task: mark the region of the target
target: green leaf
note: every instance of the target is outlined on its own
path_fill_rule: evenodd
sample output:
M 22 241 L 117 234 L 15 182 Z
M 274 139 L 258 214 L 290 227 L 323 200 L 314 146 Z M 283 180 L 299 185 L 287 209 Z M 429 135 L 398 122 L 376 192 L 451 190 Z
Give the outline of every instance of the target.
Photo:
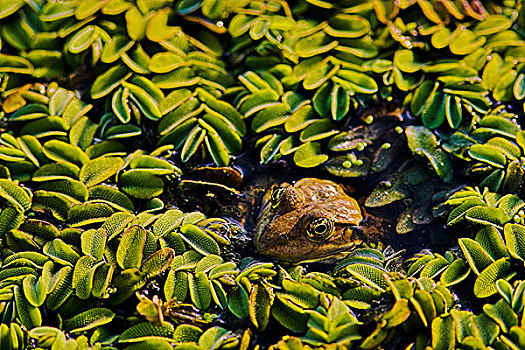
M 519 74 L 514 83 L 513 87 L 513 91 L 514 97 L 518 100 L 522 100 L 525 96 L 525 73 L 520 73 L 522 74 Z
M 79 20 L 85 19 L 86 18 L 94 14 L 108 3 L 108 0 L 104 1 L 104 0 L 100 1 L 96 0 L 88 0 L 86 1 L 82 1 L 82 2 L 78 4 L 78 6 L 75 11 L 75 17 Z
M 150 20 L 151 16 L 143 16 L 139 10 L 136 6 L 130 6 L 125 15 L 126 22 L 127 32 L 130 38 L 137 41 L 142 40 L 145 36 L 147 22 Z
M 317 166 L 325 162 L 329 157 L 321 152 L 321 144 L 317 142 L 307 142 L 302 145 L 298 148 L 294 154 L 294 161 L 298 166 L 308 168 Z
M 43 182 L 38 188 L 38 193 L 44 196 L 48 197 L 47 203 L 51 204 L 52 200 L 54 202 L 53 195 L 63 198 L 69 202 L 75 203 L 84 202 L 88 199 L 88 191 L 85 185 L 81 182 L 69 178 L 65 178 L 61 179 L 47 181 Z M 50 194 L 51 191 L 54 194 Z M 54 204 L 53 207 L 57 207 Z
M 37 307 L 41 306 L 44 302 L 46 297 L 46 287 L 42 278 L 42 277 L 38 278 L 37 276 L 33 275 L 27 275 L 23 281 L 23 287 L 24 295 L 27 300 L 32 306 Z
M 16 303 L 16 309 L 18 317 L 23 325 L 28 329 L 41 326 L 42 322 L 42 318 L 39 308 L 30 304 L 19 287 L 15 285 L 13 289 L 14 299 Z
M 481 298 L 485 298 L 497 293 L 496 282 L 497 280 L 502 279 L 510 280 L 516 273 L 516 272 L 512 270 L 510 261 L 506 258 L 501 258 L 493 263 L 483 270 L 475 281 L 473 290 L 476 297 Z
M 438 350 L 442 350 L 451 349 L 455 347 L 456 326 L 452 317 L 450 316 L 441 316 L 443 317 L 438 317 L 433 320 L 431 325 L 432 335 L 432 348 Z
M 290 115 L 290 109 L 287 104 L 281 103 L 282 104 L 273 105 L 257 113 L 253 119 L 251 125 L 252 129 L 257 133 L 264 131 L 272 127 L 280 125 L 286 122 Z
M 474 272 L 478 275 L 494 261 L 487 253 L 479 243 L 469 238 L 460 238 L 458 241 L 459 245 L 463 252 L 470 266 Z
M 130 53 L 123 53 L 121 57 L 122 61 L 132 70 L 136 73 L 141 74 L 147 74 L 151 73 L 148 66 L 150 59 L 149 55 L 143 50 L 140 44 L 137 44 L 134 48 Z
M 42 12 L 40 16 L 41 20 L 46 21 L 53 21 L 62 19 L 70 17 L 74 15 L 77 4 L 70 3 L 68 2 L 64 3 L 60 2 L 61 3 L 48 3 L 42 8 Z
M 470 273 L 470 269 L 468 264 L 463 260 L 457 259 L 445 269 L 441 275 L 440 282 L 446 287 L 457 284 L 467 278 Z
M 146 171 L 138 170 L 131 170 L 123 173 L 119 176 L 119 185 L 120 189 L 130 196 L 141 199 L 151 199 L 161 194 L 164 190 L 164 183 L 162 179 L 157 176 L 153 175 Z
M 196 342 L 198 341 L 203 332 L 200 328 L 189 324 L 181 324 L 176 328 L 174 333 L 173 338 L 177 343 L 182 342 L 180 343 Z
M 9 116 L 9 120 L 14 122 L 19 121 L 26 121 L 38 119 L 48 116 L 49 112 L 47 106 L 40 104 L 32 103 L 24 106 L 20 108 Z
M 124 81 L 122 84 L 123 87 L 128 89 L 130 93 L 130 98 L 136 103 L 140 110 L 147 118 L 155 121 L 161 118 L 161 114 L 158 108 L 158 104 L 156 100 L 145 90 L 141 87 L 134 84 L 128 83 Z
M 191 274 L 188 275 L 188 279 L 189 285 L 190 295 L 193 302 L 196 307 L 201 310 L 206 310 L 210 306 L 212 298 L 210 288 L 210 283 L 205 273 L 201 272 L 197 272 L 195 275 Z
M 80 227 L 91 224 L 105 221 L 108 218 L 115 212 L 111 207 L 106 204 L 102 203 L 85 203 L 83 204 L 77 204 L 72 206 L 69 212 L 68 220 L 67 221 L 70 227 Z
M 16 12 L 26 4 L 26 2 L 22 0 L 0 0 L 0 19 L 7 17 L 12 14 Z
M 376 81 L 371 77 L 367 74 L 352 70 L 348 69 L 342 69 L 338 71 L 337 76 L 339 79 L 333 78 L 334 82 L 337 82 L 350 91 L 350 92 L 357 93 L 371 94 L 377 92 L 378 88 Z
M 103 97 L 107 95 L 116 88 L 124 81 L 131 76 L 132 72 L 129 71 L 128 68 L 122 65 L 117 65 L 110 68 L 106 71 L 98 76 L 93 83 L 91 87 L 91 98 L 96 99 Z
M 27 210 L 31 207 L 31 202 L 32 196 L 15 182 L 10 180 L 4 179 L 0 179 L 0 196 L 15 207 L 19 211 L 23 212 Z
M 134 40 L 130 40 L 127 36 L 121 35 L 114 35 L 111 39 L 104 47 L 101 54 L 101 61 L 105 63 L 111 63 L 117 60 L 135 44 Z
M 315 141 L 326 138 L 338 133 L 333 122 L 328 119 L 321 119 L 323 120 L 318 120 L 314 122 L 309 125 L 301 132 L 299 137 L 301 142 Z
M 270 289 L 260 284 L 255 284 L 250 295 L 249 302 L 250 300 L 249 309 L 250 319 L 255 326 L 259 331 L 264 331 L 268 323 L 269 319 L 271 306 L 273 303 L 274 296 L 273 291 L 268 290 Z
M 500 326 L 502 332 L 507 333 L 512 330 L 513 327 L 518 325 L 518 318 L 515 312 L 511 308 L 509 304 L 504 300 L 500 300 L 494 304 L 484 304 L 483 309 L 484 313 L 488 316 Z
M 81 235 L 81 244 L 82 252 L 86 255 L 93 257 L 95 261 L 99 261 L 102 259 L 106 246 L 106 240 L 107 238 L 106 231 L 102 229 L 95 230 L 94 228 L 90 230 L 84 231 Z
M 69 297 L 73 292 L 72 284 L 73 268 L 72 266 L 66 266 L 64 267 L 54 274 L 49 273 L 44 273 L 46 270 L 46 266 L 44 266 L 42 277 L 46 284 L 48 288 L 48 295 L 46 299 L 46 305 L 49 309 L 54 310 L 58 309 Z M 52 268 L 53 264 L 54 263 L 45 263 Z
M 154 12 L 154 14 L 147 24 L 146 31 L 146 35 L 148 39 L 155 42 L 159 42 L 168 40 L 175 36 L 180 30 L 176 27 L 168 26 L 167 23 L 170 12 L 170 8 L 164 8 L 164 9 Z
M 81 332 L 95 328 L 111 322 L 115 316 L 114 312 L 106 308 L 93 308 L 76 315 L 69 319 L 64 322 L 64 326 L 65 330 L 72 333 L 76 333 Z
M 103 138 L 107 140 L 128 138 L 138 136 L 142 134 L 142 129 L 135 125 L 126 124 L 124 125 L 119 125 L 113 126 L 103 133 Z
M 513 21 L 504 15 L 491 15 L 484 19 L 484 20 L 477 23 L 473 30 L 475 34 L 479 36 L 482 35 L 488 35 L 503 31 L 511 27 Z
M 89 48 L 94 41 L 98 35 L 95 25 L 90 25 L 85 27 L 81 30 L 76 33 L 69 42 L 68 48 L 71 53 L 77 54 Z
M 142 256 L 146 241 L 146 231 L 141 226 L 133 225 L 124 232 L 119 244 L 116 255 L 116 259 L 119 265 L 122 269 L 139 268 L 142 263 Z
M 506 162 L 506 158 L 500 149 L 494 146 L 483 144 L 475 144 L 470 147 L 468 151 L 469 155 L 473 158 L 477 160 L 481 161 L 498 168 L 504 168 Z
M 367 19 L 357 15 L 341 14 L 337 14 L 329 19 L 328 24 L 324 29 L 325 32 L 330 35 L 335 37 L 352 38 L 357 38 L 364 35 L 368 33 L 370 29 L 370 23 Z
M 185 224 L 180 229 L 180 235 L 186 243 L 187 243 L 194 249 L 198 252 L 204 255 L 209 255 L 211 254 L 220 255 L 220 249 L 216 241 L 212 238 L 204 231 L 199 227 L 191 224 Z
M 100 157 L 89 161 L 84 164 L 80 170 L 79 178 L 87 187 L 91 187 L 100 183 L 106 180 L 115 174 L 123 167 L 125 162 L 122 158 L 118 157 Z
M 510 257 L 510 256 L 500 231 L 493 226 L 484 226 L 478 233 L 475 238 L 476 242 L 478 242 L 485 252 L 489 255 L 492 260 L 496 260 L 503 257 Z
M 172 269 L 168 272 L 168 275 L 164 284 L 164 295 L 167 301 L 173 299 L 180 301 L 185 301 L 189 289 L 188 278 L 188 274 L 183 271 L 176 271 Z
M 225 144 L 217 133 L 209 132 L 206 136 L 205 140 L 206 146 L 215 163 L 219 166 L 228 166 L 230 159 L 229 154 L 227 148 Z
M 426 152 L 429 153 L 433 152 L 438 145 L 437 139 L 433 132 L 429 130 L 425 127 L 419 126 L 409 126 L 405 128 L 405 132 L 407 139 L 408 145 L 411 151 L 416 154 L 422 155 Z
M 75 290 L 76 295 L 79 299 L 83 300 L 87 300 L 90 296 L 93 285 L 93 281 L 96 261 L 92 256 L 85 255 L 80 258 L 77 262 L 74 268 L 72 286 Z
M 444 94 L 440 91 L 438 91 L 438 87 L 439 86 L 435 85 L 433 90 L 429 96 L 423 108 L 421 117 L 424 125 L 430 129 L 434 129 L 440 126 L 443 122 L 445 118 L 445 107 Z
M 32 63 L 28 60 L 22 57 L 14 56 L 0 53 L 0 73 L 9 73 L 32 74 L 34 71 L 34 67 Z
M 112 102 L 111 106 L 113 111 L 117 117 L 122 123 L 128 123 L 131 119 L 131 109 L 127 103 L 127 99 L 129 95 L 129 90 L 120 88 L 112 95 Z
M 159 88 L 164 89 L 174 89 L 183 87 L 196 85 L 200 81 L 200 77 L 196 76 L 195 71 L 187 67 L 182 67 L 174 70 L 168 73 L 155 75 L 152 80 Z
M 246 132 L 245 124 L 240 113 L 232 106 L 224 101 L 219 100 L 215 98 L 209 93 L 204 90 L 199 88 L 197 90 L 199 98 L 203 103 L 205 110 L 221 120 L 225 124 L 230 128 L 234 129 L 239 136 L 245 136 Z
M 340 65 L 335 66 L 323 61 L 321 61 L 312 67 L 308 73 L 303 81 L 303 87 L 308 90 L 316 89 L 322 85 L 335 74 L 339 71 Z
M 457 31 L 459 31 L 458 33 L 454 33 L 449 45 L 450 50 L 453 54 L 460 55 L 465 55 L 470 53 L 477 49 L 485 44 L 486 40 L 485 36 L 478 36 L 473 32 L 467 29 L 458 28 Z
M 523 225 L 517 224 L 509 223 L 504 225 L 504 233 L 507 249 L 511 256 L 515 258 L 520 260 L 525 261 L 525 229 Z
M 99 125 L 90 120 L 87 116 L 83 116 L 74 123 L 70 130 L 69 137 L 70 143 L 78 146 L 85 149 L 92 144 L 94 137 Z
M 144 322 L 132 326 L 124 331 L 119 337 L 118 341 L 120 343 L 139 342 L 149 340 L 159 340 L 164 339 L 169 341 L 173 341 L 174 330 L 173 325 L 167 322 L 162 322 L 162 324 L 158 327 L 149 322 Z
M 32 135 L 37 138 L 52 137 L 59 137 L 66 136 L 69 126 L 63 118 L 51 116 L 28 122 L 24 125 L 20 131 L 20 135 Z
M 196 125 L 189 133 L 186 138 L 183 145 L 181 152 L 181 158 L 183 162 L 187 162 L 195 153 L 204 140 L 206 136 L 206 130 L 201 127 Z
M 465 213 L 465 217 L 467 220 L 482 224 L 483 225 L 492 225 L 498 228 L 503 228 L 503 225 L 509 221 L 510 221 L 510 217 L 502 210 L 497 208 L 477 206 L 470 209 Z
M 408 73 L 413 73 L 421 69 L 423 64 L 419 62 L 417 57 L 413 50 L 409 50 L 405 49 L 406 50 L 397 50 L 394 56 L 393 64 L 402 71 Z
M 460 97 L 447 94 L 445 96 L 445 113 L 449 126 L 454 129 L 458 128 L 462 120 L 462 109 Z
M 315 121 L 316 114 L 314 110 L 310 104 L 306 104 L 293 111 L 292 113 L 285 123 L 285 130 L 290 133 L 298 131 L 303 129 Z M 345 101 L 340 101 L 338 100 L 335 102 L 340 103 L 336 108 L 336 117 L 340 117 L 345 108 Z M 317 107 L 315 107 L 316 100 L 317 92 L 314 98 L 314 107 L 317 112 Z M 337 90 L 338 95 L 341 94 Z M 318 92 L 321 90 L 319 88 Z M 330 104 L 330 109 L 332 107 Z M 322 103 L 326 101 L 320 102 Z
M 317 32 L 317 33 L 304 37 L 299 40 L 295 46 L 295 50 L 298 55 L 303 58 L 316 56 L 329 51 L 334 48 L 339 44 L 338 41 L 332 39 L 323 32 Z
M 182 57 L 172 52 L 159 52 L 152 56 L 149 64 L 149 68 L 152 72 L 157 73 L 167 73 L 175 69 L 183 66 L 188 65 Z
M 152 254 L 143 262 L 140 271 L 144 273 L 146 278 L 152 278 L 157 276 L 169 268 L 174 259 L 175 255 L 175 252 L 172 248 L 166 247 L 159 250 Z
M 89 161 L 89 157 L 78 147 L 62 141 L 56 140 L 50 140 L 44 144 L 43 149 L 43 153 L 50 159 L 57 161 L 62 161 L 72 163 L 80 168 Z

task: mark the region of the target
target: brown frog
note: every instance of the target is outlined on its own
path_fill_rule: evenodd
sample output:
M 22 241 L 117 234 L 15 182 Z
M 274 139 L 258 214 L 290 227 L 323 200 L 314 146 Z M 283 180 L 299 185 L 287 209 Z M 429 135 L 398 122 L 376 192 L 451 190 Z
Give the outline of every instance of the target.
M 331 181 L 313 178 L 304 178 L 292 185 L 284 184 L 268 192 L 263 203 L 255 231 L 255 244 L 259 253 L 288 263 L 310 262 L 333 258 L 338 259 L 347 254 L 349 250 L 361 242 L 354 233 L 355 227 L 359 225 L 363 218 L 360 208 L 356 200 L 347 195 L 341 186 Z

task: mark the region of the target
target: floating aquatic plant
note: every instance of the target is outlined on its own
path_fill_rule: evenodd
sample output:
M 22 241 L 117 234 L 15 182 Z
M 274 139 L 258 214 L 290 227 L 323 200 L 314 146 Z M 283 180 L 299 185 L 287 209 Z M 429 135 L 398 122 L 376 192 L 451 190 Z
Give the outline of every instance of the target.
M 382 348 L 397 335 L 398 346 L 435 349 L 519 349 L 525 347 L 523 315 L 523 155 L 522 106 L 525 95 L 525 8 L 520 1 L 322 1 L 118 0 L 96 1 L 43 1 L 0 0 L 0 349 L 45 348 L 226 349 L 268 346 L 259 334 L 269 328 L 278 332 L 274 349 L 332 347 Z M 225 167 L 256 147 L 261 165 L 284 160 L 304 168 L 320 166 L 337 177 L 362 177 L 372 174 L 380 179 L 363 204 L 372 209 L 403 200 L 406 206 L 397 219 L 396 232 L 407 233 L 432 220 L 432 206 L 441 200 L 438 191 L 452 193 L 435 212 L 445 215 L 449 232 L 459 235 L 459 248 L 445 252 L 424 251 L 399 264 L 400 255 L 371 248 L 357 248 L 347 258 L 319 272 L 315 266 L 286 266 L 247 254 L 242 230 L 227 218 L 206 217 L 201 201 L 191 201 L 196 186 L 207 186 L 203 199 L 241 196 L 242 174 L 210 167 L 190 168 L 212 164 Z M 459 284 L 478 298 L 493 297 L 478 314 L 465 310 L 452 293 Z M 409 162 L 395 159 L 399 155 L 414 155 Z M 471 187 L 451 191 L 459 182 Z M 189 199 L 178 199 L 179 187 Z

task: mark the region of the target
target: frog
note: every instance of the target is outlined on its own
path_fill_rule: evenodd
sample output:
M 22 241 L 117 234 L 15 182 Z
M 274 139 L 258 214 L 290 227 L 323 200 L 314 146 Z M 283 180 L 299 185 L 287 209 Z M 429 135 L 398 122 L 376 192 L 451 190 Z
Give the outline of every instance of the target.
M 346 193 L 342 186 L 330 180 L 314 178 L 304 178 L 292 184 L 284 183 L 279 186 L 275 186 L 267 192 L 263 200 L 255 229 L 255 247 L 260 254 L 277 260 L 282 263 L 293 264 L 322 261 L 338 260 L 349 254 L 351 250 L 362 243 L 356 230 L 363 219 L 362 211 L 357 201 Z

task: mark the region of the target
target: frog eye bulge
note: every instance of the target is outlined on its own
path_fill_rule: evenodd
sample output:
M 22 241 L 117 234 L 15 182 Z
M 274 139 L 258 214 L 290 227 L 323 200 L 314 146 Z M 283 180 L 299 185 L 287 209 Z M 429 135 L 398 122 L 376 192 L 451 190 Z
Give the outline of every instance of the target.
M 309 222 L 306 228 L 306 234 L 307 238 L 314 242 L 322 242 L 326 240 L 330 237 L 332 233 L 334 228 L 333 223 L 330 219 L 323 217 L 317 218 Z

